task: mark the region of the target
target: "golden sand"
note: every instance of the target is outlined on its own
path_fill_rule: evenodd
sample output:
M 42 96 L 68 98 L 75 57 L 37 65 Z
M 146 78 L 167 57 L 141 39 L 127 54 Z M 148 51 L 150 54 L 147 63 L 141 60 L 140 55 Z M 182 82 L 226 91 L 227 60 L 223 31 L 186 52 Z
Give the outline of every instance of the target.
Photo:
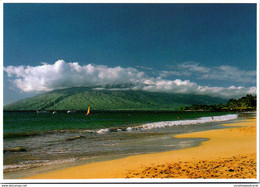
M 163 164 L 152 167 L 145 167 L 141 172 L 131 171 L 128 173 L 127 178 L 177 178 L 196 179 L 201 178 L 206 179 L 210 179 L 214 178 L 216 179 L 239 178 L 256 178 L 256 154 L 252 153 L 253 154 L 247 154 L 242 156 L 240 155 L 227 158 L 223 158 L 209 161 L 208 160 L 186 161 L 182 162 L 182 161 Z
M 202 142 L 200 146 L 184 149 L 160 153 L 137 155 L 115 160 L 93 163 L 56 171 L 51 172 L 29 177 L 26 179 L 93 179 L 116 178 L 187 178 L 185 179 L 194 178 L 256 178 L 256 119 L 248 119 L 241 123 L 229 124 L 225 124 L 228 126 L 238 126 L 240 127 L 226 129 L 212 130 L 179 135 L 175 136 L 178 138 L 208 138 L 208 141 Z

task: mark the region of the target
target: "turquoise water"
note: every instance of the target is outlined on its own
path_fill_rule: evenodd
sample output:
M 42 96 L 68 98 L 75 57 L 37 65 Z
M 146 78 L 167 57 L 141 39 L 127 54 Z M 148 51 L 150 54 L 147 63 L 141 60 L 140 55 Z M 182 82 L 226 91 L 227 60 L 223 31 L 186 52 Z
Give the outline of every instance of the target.
M 21 136 L 33 133 L 47 132 L 57 130 L 67 130 L 84 129 L 95 130 L 104 128 L 123 127 L 132 126 L 144 123 L 156 122 L 161 121 L 165 121 L 180 120 L 185 119 L 185 120 L 197 118 L 207 116 L 216 116 L 228 114 L 227 112 L 179 112 L 159 111 L 155 112 L 151 111 L 123 111 L 119 112 L 113 111 L 95 111 L 86 117 L 85 112 L 79 112 L 67 114 L 66 112 L 59 112 L 53 115 L 52 113 L 41 113 L 41 114 L 34 112 L 4 112 L 4 137 L 6 138 L 10 137 Z
M 33 112 L 4 112 L 4 178 L 14 178 L 25 177 L 36 172 L 34 168 L 45 168 L 52 165 L 58 164 L 63 167 L 66 165 L 70 166 L 87 163 L 123 157 L 131 155 L 167 151 L 186 148 L 199 145 L 203 141 L 208 139 L 196 138 L 177 139 L 172 136 L 179 134 L 214 129 L 228 128 L 220 125 L 228 120 L 230 122 L 239 120 L 239 115 L 228 112 L 199 112 L 141 111 L 92 111 L 90 115 L 86 116 L 84 112 L 79 112 L 68 114 L 64 112 L 40 114 Z M 24 149 L 24 151 L 14 152 L 13 149 L 18 147 Z

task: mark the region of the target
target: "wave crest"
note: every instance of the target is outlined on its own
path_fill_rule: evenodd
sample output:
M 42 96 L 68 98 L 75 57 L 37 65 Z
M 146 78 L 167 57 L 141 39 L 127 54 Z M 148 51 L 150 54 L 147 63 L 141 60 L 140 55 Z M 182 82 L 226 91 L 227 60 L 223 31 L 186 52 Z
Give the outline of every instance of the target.
M 193 120 L 186 120 L 170 121 L 158 122 L 150 123 L 139 126 L 142 129 L 148 129 L 159 128 L 175 126 L 182 125 L 191 125 L 204 123 L 213 122 L 227 121 L 229 120 L 236 119 L 238 116 L 238 114 L 228 114 L 230 115 L 217 116 L 207 117 L 203 117 Z
M 181 125 L 192 125 L 205 123 L 214 122 L 218 122 L 231 120 L 236 119 L 238 118 L 238 114 L 227 114 L 229 115 L 216 116 L 202 117 L 197 119 L 191 120 L 184 120 L 170 121 L 166 121 L 149 123 L 138 126 L 130 127 L 128 127 L 124 130 L 128 131 L 135 130 L 146 130 L 150 129 L 159 128 L 169 127 Z M 102 134 L 108 132 L 110 132 L 108 128 L 104 129 L 101 129 L 95 132 L 99 133 L 97 134 Z M 122 129 L 118 128 L 117 131 L 119 131 Z

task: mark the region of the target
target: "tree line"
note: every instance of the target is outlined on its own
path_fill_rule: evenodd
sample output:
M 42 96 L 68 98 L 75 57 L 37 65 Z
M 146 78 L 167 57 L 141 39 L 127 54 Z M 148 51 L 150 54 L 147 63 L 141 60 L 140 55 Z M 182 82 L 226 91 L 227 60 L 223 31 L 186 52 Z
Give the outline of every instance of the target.
M 256 109 L 256 105 L 257 101 L 256 94 L 255 96 L 250 94 L 247 95 L 238 99 L 229 99 L 227 103 L 225 104 L 219 103 L 221 104 L 208 105 L 204 105 L 194 104 L 190 106 L 185 106 L 180 108 L 180 110 L 185 111 L 189 110 L 196 111 L 228 111 L 232 110 L 237 111 L 255 111 Z

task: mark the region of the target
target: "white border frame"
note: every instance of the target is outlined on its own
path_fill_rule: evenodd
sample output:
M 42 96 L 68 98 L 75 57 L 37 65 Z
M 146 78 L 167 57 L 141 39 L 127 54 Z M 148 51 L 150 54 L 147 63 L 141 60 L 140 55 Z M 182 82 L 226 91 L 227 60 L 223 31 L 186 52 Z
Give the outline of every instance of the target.
M 36 183 L 40 185 L 47 185 L 44 183 L 62 183 L 62 186 L 69 183 L 77 184 L 82 185 L 86 183 L 90 183 L 94 184 L 99 183 L 105 183 L 109 185 L 112 183 L 118 183 L 121 185 L 125 183 L 135 183 L 151 185 L 147 183 L 153 183 L 157 184 L 165 183 L 164 185 L 171 183 L 180 186 L 190 184 L 197 186 L 208 185 L 216 186 L 217 185 L 232 185 L 235 183 L 242 183 L 241 185 L 252 183 L 251 185 L 259 184 L 259 155 L 259 108 L 260 110 L 259 103 L 260 105 L 259 98 L 259 42 L 259 2 L 256 0 L 220 0 L 216 1 L 212 0 L 206 0 L 202 1 L 194 0 L 162 0 L 158 2 L 158 0 L 129 0 L 125 1 L 121 0 L 102 0 L 98 1 L 84 0 L 55 0 L 57 1 L 49 0 L 25 0 L 21 1 L 17 0 L 2 0 L 0 3 L 0 42 L 3 44 L 4 40 L 3 35 L 3 4 L 6 3 L 188 3 L 228 3 L 251 3 L 256 4 L 257 8 L 257 16 L 256 20 L 257 28 L 257 41 L 256 46 L 257 56 L 257 60 L 256 64 L 257 68 L 257 179 L 89 179 L 63 180 L 52 180 L 46 179 L 42 180 L 34 179 L 3 179 L 3 142 L 3 90 L 0 94 L 1 100 L 2 103 L 0 107 L 1 111 L 0 119 L 1 125 L 0 135 L 1 147 L 1 154 L 0 152 L 1 160 L 1 170 L 0 175 L 1 183 L 22 184 L 26 184 L 33 185 Z M 2 44 L 0 48 L 1 63 L 0 68 L 1 68 L 0 75 L 2 77 L 1 82 L 0 80 L 3 89 L 3 46 Z M 200 184 L 191 184 L 193 183 L 202 183 Z M 215 183 L 217 184 L 210 184 Z

